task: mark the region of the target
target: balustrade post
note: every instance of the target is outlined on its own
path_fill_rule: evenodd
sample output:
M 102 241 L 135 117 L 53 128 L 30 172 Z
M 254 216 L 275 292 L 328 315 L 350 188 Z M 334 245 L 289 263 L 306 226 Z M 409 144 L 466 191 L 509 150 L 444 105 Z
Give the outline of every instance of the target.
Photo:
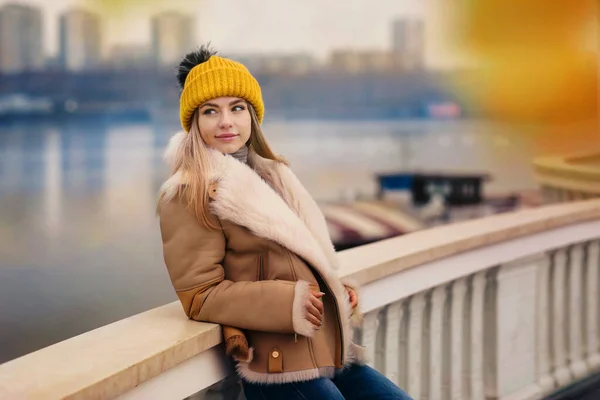
M 407 391 L 413 398 L 418 399 L 423 398 L 424 383 L 423 364 L 423 346 L 424 348 L 423 337 L 424 313 L 426 304 L 425 293 L 422 292 L 415 295 L 410 299 L 409 308 L 408 353 L 409 377 Z
M 571 374 L 568 367 L 567 352 L 567 303 L 567 249 L 563 248 L 556 251 L 553 258 L 552 275 L 552 296 L 553 300 L 552 309 L 552 314 L 553 324 L 552 328 L 554 363 L 554 376 L 559 386 L 564 386 L 571 382 Z
M 570 249 L 569 266 L 569 271 L 570 276 L 569 283 L 569 304 L 570 308 L 569 317 L 569 331 L 570 369 L 573 376 L 577 379 L 581 379 L 587 375 L 588 370 L 583 352 L 583 338 L 584 332 L 583 315 L 584 311 L 583 296 L 583 281 L 584 246 L 581 244 L 577 244 Z
M 537 275 L 540 264 L 544 262 L 543 256 L 536 255 L 511 262 L 500 267 L 497 278 L 497 323 L 496 346 L 497 362 L 496 366 L 497 384 L 495 398 L 536 399 L 540 396 L 535 369 L 536 365 L 536 325 Z
M 600 351 L 599 344 L 600 328 L 599 311 L 600 299 L 599 282 L 600 276 L 599 272 L 600 268 L 600 241 L 596 240 L 589 244 L 587 249 L 586 272 L 586 309 L 587 313 L 586 318 L 586 336 L 587 342 L 586 349 L 588 364 L 591 370 L 596 371 L 600 368 Z

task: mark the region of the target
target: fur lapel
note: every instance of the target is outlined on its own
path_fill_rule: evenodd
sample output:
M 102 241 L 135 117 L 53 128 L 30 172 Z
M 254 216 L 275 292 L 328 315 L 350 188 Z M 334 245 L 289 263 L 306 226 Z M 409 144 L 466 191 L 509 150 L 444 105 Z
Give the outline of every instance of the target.
M 278 193 L 255 172 L 248 165 L 241 163 L 232 157 L 215 153 L 215 157 L 223 157 L 223 163 L 217 174 L 218 185 L 215 198 L 211 205 L 212 209 L 219 218 L 230 221 L 247 228 L 257 235 L 276 242 L 298 255 L 323 272 L 332 269 L 321 247 L 311 232 L 299 217 Z
M 338 268 L 337 257 L 331 241 L 325 220 L 319 208 L 310 195 L 287 166 L 275 161 L 262 158 L 251 150 L 248 157 L 248 166 L 229 156 L 210 150 L 212 170 L 209 174 L 212 181 L 217 182 L 217 190 L 211 208 L 219 218 L 244 226 L 257 235 L 267 239 L 275 241 L 306 260 L 321 272 L 329 274 Z M 186 133 L 181 131 L 171 138 L 163 157 L 167 164 L 172 166 Z M 177 172 L 162 185 L 161 190 L 167 199 L 172 197 L 185 178 L 181 172 Z
M 317 204 L 295 175 L 286 165 L 270 160 L 264 159 L 251 150 L 249 156 L 249 163 L 260 176 L 271 184 L 271 186 L 278 189 L 280 195 L 295 212 L 300 219 L 316 240 L 321 250 L 327 259 L 330 268 L 338 270 L 337 254 L 331 241 L 325 218 Z

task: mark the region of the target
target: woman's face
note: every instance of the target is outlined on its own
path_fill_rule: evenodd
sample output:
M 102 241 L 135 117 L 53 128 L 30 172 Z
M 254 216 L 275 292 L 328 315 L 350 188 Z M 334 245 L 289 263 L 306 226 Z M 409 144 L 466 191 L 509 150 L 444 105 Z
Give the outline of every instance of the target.
M 215 149 L 225 154 L 230 154 L 235 152 L 245 145 L 250 138 L 251 130 L 251 116 L 246 101 L 240 98 L 234 97 L 220 97 L 208 101 L 199 107 L 198 119 L 198 123 L 201 136 L 204 142 L 207 146 Z

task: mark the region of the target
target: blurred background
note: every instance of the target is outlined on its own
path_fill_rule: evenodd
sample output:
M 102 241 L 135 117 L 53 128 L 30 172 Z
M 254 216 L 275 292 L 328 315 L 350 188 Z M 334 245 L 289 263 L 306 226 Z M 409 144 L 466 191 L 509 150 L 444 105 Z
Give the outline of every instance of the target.
M 176 300 L 164 266 L 155 207 L 159 187 L 170 173 L 160 157 L 170 136 L 180 129 L 175 68 L 185 53 L 208 41 L 222 55 L 245 63 L 261 84 L 266 108 L 263 129 L 276 151 L 288 159 L 294 171 L 323 208 L 336 246 L 342 249 L 446 223 L 540 204 L 531 164 L 533 156 L 576 153 L 598 145 L 598 11 L 593 0 L 567 2 L 499 0 L 421 0 L 290 1 L 266 0 L 171 0 L 167 2 L 136 0 L 0 0 L 0 363 L 117 320 Z

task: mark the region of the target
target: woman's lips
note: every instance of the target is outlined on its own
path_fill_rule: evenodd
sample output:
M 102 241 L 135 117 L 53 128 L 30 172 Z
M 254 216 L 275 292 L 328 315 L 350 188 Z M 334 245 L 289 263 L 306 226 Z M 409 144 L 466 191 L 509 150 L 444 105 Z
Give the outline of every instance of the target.
M 233 134 L 220 134 L 222 135 L 217 135 L 216 138 L 223 141 L 231 141 L 237 137 L 239 135 Z

